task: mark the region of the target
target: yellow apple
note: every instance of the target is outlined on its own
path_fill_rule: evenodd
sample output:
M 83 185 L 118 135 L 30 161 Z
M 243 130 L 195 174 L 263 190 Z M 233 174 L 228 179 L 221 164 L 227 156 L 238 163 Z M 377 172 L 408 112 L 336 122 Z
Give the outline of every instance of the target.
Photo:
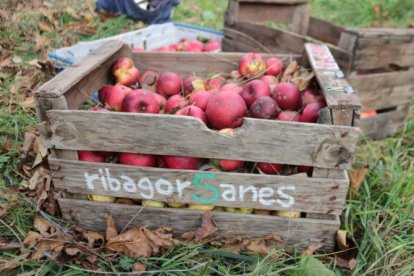
M 185 207 L 186 204 L 182 203 L 166 202 L 166 203 L 169 207 L 176 208 L 181 208 Z
M 99 195 L 87 195 L 88 199 L 92 201 L 98 202 L 111 203 L 115 202 L 116 198 L 116 197 L 111 196 Z
M 301 215 L 301 213 L 296 211 L 275 211 L 275 215 L 278 216 L 282 217 L 299 218 Z
M 224 207 L 224 209 L 227 213 L 228 212 L 236 213 L 236 208 L 232 207 Z
M 204 205 L 194 204 L 190 204 L 188 208 L 193 210 L 197 210 L 208 211 L 212 210 L 216 207 L 213 205 Z
M 147 200 L 142 200 L 141 206 L 142 204 L 142 206 L 155 207 L 163 208 L 165 205 L 165 203 L 163 202 Z
M 258 209 L 254 209 L 253 213 L 255 214 L 264 215 L 271 215 L 271 210 Z
M 239 208 L 235 211 L 238 213 L 245 214 L 250 214 L 254 211 L 253 210 L 252 208 Z

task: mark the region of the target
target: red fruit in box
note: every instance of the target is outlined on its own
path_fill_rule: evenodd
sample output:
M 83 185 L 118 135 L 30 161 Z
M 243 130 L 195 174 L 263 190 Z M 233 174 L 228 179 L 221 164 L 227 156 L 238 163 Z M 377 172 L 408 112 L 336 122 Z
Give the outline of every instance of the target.
M 206 117 L 206 116 L 203 110 L 196 106 L 187 106 L 181 109 L 176 112 L 176 115 L 186 116 L 190 116 L 195 117 L 200 119 L 205 123 L 207 122 Z
M 166 103 L 167 103 L 167 99 L 161 95 L 153 92 L 153 94 L 155 97 L 159 105 L 159 108 L 160 112 L 165 109 Z
M 207 88 L 210 89 L 218 89 L 224 84 L 225 80 L 225 79 L 218 74 L 213 76 L 207 80 Z
M 311 176 L 313 171 L 313 167 L 307 166 L 298 166 L 298 172 L 301 173 L 307 173 L 308 176 Z
M 230 128 L 235 128 L 240 126 L 247 111 L 246 105 L 242 97 L 237 93 L 229 91 L 223 91 L 215 94 L 210 100 L 207 105 L 206 110 L 206 115 L 209 122 L 213 127 L 217 129 Z
M 222 91 L 230 91 L 234 92 L 238 94 L 240 94 L 243 88 L 238 85 L 238 84 L 231 82 L 229 83 L 227 83 L 222 86 L 219 91 L 221 92 Z
M 174 156 L 162 156 L 162 161 L 165 167 L 172 169 L 182 169 L 195 170 L 199 168 L 201 164 L 199 158 L 194 157 Z
M 261 77 L 258 79 L 266 83 L 270 86 L 270 85 L 274 85 L 278 83 L 278 81 L 276 77 L 269 75 L 265 75 Z
M 283 70 L 283 63 L 280 59 L 276 58 L 269 58 L 266 62 L 266 70 L 265 74 L 268 75 L 276 76 L 282 72 Z
M 133 90 L 123 85 L 117 84 L 117 85 L 110 87 L 107 92 L 106 92 L 104 97 L 105 99 L 105 105 L 106 109 L 114 111 L 121 111 L 124 98 Z
M 279 107 L 283 110 L 296 110 L 300 107 L 301 103 L 301 96 L 299 90 L 295 84 L 287 82 L 283 82 L 276 85 L 276 86 L 272 92 L 272 98 L 278 103 Z
M 210 92 L 204 91 L 197 91 L 199 92 L 196 92 L 190 97 L 189 101 L 189 105 L 196 106 L 200 108 L 204 111 L 206 110 L 207 105 L 209 101 L 213 96 L 214 94 Z
M 184 96 L 178 95 L 174 95 L 168 99 L 166 104 L 165 107 L 165 112 L 168 113 L 175 112 L 180 109 L 187 105 L 187 101 Z
M 244 100 L 245 101 L 248 108 L 259 98 L 263 96 L 270 96 L 270 89 L 269 85 L 264 82 L 260 80 L 253 80 L 249 82 L 243 87 L 243 88 L 240 94 L 240 95 Z
M 321 95 L 316 94 L 313 90 L 309 89 L 306 89 L 306 90 L 302 92 L 302 105 L 305 106 L 310 103 L 315 102 L 325 102 L 324 97 Z
M 153 92 L 147 90 L 141 89 L 137 89 L 128 94 L 124 99 L 122 107 L 122 111 L 126 112 L 149 113 L 159 113 L 159 104 L 156 97 L 155 97 Z
M 173 95 L 180 94 L 182 85 L 182 81 L 181 77 L 177 74 L 173 72 L 163 72 L 159 77 L 156 87 L 156 91 L 167 98 Z
M 276 119 L 280 111 L 280 108 L 278 107 L 277 102 L 273 100 L 274 99 L 268 96 L 263 96 L 259 98 L 252 104 L 252 105 L 250 109 L 250 113 L 253 118 L 268 119 Z
M 93 107 L 89 108 L 89 110 L 94 111 L 108 111 L 108 110 L 100 106 L 95 106 L 97 107 Z
M 238 160 L 230 160 L 224 159 L 222 160 L 217 160 L 218 165 L 223 171 L 232 172 L 236 171 L 243 167 L 244 163 L 244 161 Z
M 294 111 L 287 110 L 282 112 L 278 115 L 278 119 L 282 121 L 295 122 L 300 122 L 301 120 L 301 116 L 298 112 Z
M 246 78 L 250 78 L 264 74 L 264 73 L 266 69 L 266 64 L 264 60 L 261 55 L 253 53 L 246 53 L 241 59 L 239 63 L 239 71 L 240 75 Z
M 280 173 L 283 169 L 284 166 L 282 164 L 272 163 L 258 162 L 257 165 L 261 172 L 262 172 L 265 174 L 280 174 Z
M 105 162 L 105 158 L 98 152 L 90 151 L 82 150 L 84 151 L 78 151 L 78 157 L 80 161 L 95 162 Z
M 319 116 L 320 108 L 321 110 L 324 106 L 325 108 L 325 104 L 320 102 L 312 102 L 308 104 L 307 104 L 303 110 L 301 116 L 301 122 L 312 123 L 318 122 L 317 121 Z
M 141 87 L 141 88 L 155 92 L 156 90 L 156 85 L 159 77 L 159 73 L 155 71 L 151 70 L 149 70 L 142 73 L 139 80 Z
M 206 85 L 204 80 L 199 77 L 193 76 L 189 76 L 191 77 L 186 78 L 183 83 L 184 92 L 184 96 L 186 96 L 190 94 L 194 91 L 205 91 L 206 89 Z
M 132 52 L 140 52 L 145 51 L 145 49 L 141 47 L 134 47 L 133 49 L 132 47 Z
M 220 51 L 221 49 L 221 45 L 220 41 L 216 40 L 209 40 L 204 46 L 204 47 L 203 51 L 208 52 L 213 52 Z
M 136 153 L 124 153 L 124 152 L 119 154 L 119 162 L 120 164 L 136 166 L 151 167 L 156 167 L 157 165 L 157 157 L 153 155 Z
M 204 44 L 201 42 L 197 40 L 193 40 L 195 41 L 189 41 L 186 47 L 185 51 L 192 52 L 202 52 L 204 48 Z
M 115 62 L 112 67 L 112 74 L 115 78 L 117 84 L 118 83 L 127 86 L 131 86 L 138 82 L 139 78 L 139 71 L 135 66 L 133 60 L 127 57 L 122 57 L 115 61 Z

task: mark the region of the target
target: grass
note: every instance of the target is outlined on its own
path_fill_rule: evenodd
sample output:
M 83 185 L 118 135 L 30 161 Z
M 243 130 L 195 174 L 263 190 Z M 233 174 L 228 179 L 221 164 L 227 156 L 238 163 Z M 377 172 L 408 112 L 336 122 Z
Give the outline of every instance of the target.
M 321 268 L 321 260 L 335 275 L 410 275 L 414 269 L 414 115 L 413 105 L 405 132 L 379 142 L 363 141 L 356 156 L 355 166 L 369 166 L 369 173 L 361 188 L 352 200 L 348 200 L 344 211 L 342 229 L 348 230 L 358 250 L 356 268 L 351 272 L 341 268 L 327 256 L 312 257 L 286 254 L 275 260 L 246 253 L 242 255 L 227 253 L 206 245 L 180 246 L 173 247 L 165 255 L 138 260 L 123 256 L 115 264 L 99 260 L 95 269 L 115 273 L 129 272 L 136 260 L 148 264 L 147 271 L 156 271 L 156 275 L 205 275 L 212 274 L 229 275 L 240 274 L 263 275 L 267 273 L 277 275 L 330 275 L 326 270 L 315 272 L 311 268 Z M 16 83 L 15 74 L 22 69 L 35 70 L 27 63 L 35 58 L 44 56 L 48 48 L 36 50 L 33 34 L 37 32 L 50 39 L 53 47 L 62 47 L 79 40 L 92 40 L 113 35 L 143 26 L 124 17 L 112 18 L 103 22 L 91 12 L 89 7 L 95 1 L 60 1 L 48 9 L 30 8 L 40 1 L 30 0 L 25 3 L 29 8 L 14 11 L 14 15 L 7 21 L 0 20 L 0 39 L 3 48 L 9 51 L 11 55 L 21 57 L 24 62 L 0 73 L 1 86 L 0 93 L 0 187 L 12 191 L 26 181 L 21 172 L 21 164 L 18 158 L 18 146 L 22 141 L 24 132 L 33 130 L 37 121 L 33 111 L 21 107 L 18 103 L 19 94 L 11 89 Z M 375 0 L 369 1 L 347 0 L 338 1 L 326 0 L 311 0 L 312 14 L 346 26 L 370 26 L 378 24 L 403 27 L 413 23 L 414 8 L 409 0 Z M 222 28 L 224 12 L 228 1 L 210 0 L 184 0 L 174 11 L 173 20 L 181 21 L 212 28 Z M 17 264 L 16 268 L 7 273 L 13 275 L 28 273 L 43 275 L 51 274 L 62 275 L 89 275 L 91 272 L 74 263 L 63 264 L 50 261 L 32 261 L 21 257 L 18 248 L 0 252 L 0 271 L 2 263 Z M 20 197 L 16 204 L 0 222 L 0 238 L 15 242 L 23 239 L 32 228 L 35 210 Z M 57 27 L 51 32 L 39 31 L 39 22 L 46 20 L 47 11 L 57 14 Z M 12 1 L 3 1 L 0 5 L 0 10 L 13 9 Z M 93 29 L 94 33 L 89 34 L 79 27 L 79 23 Z M 0 204 L 15 201 L 9 197 L 0 197 Z M 69 11 L 68 7 L 76 8 L 81 19 Z M 88 14 L 93 14 L 92 20 L 84 21 Z M 12 104 L 17 98 L 17 104 Z

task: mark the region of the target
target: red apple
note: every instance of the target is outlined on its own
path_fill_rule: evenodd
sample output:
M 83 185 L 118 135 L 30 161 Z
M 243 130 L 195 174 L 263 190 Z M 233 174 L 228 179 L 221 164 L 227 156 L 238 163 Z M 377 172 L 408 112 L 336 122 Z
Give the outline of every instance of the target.
M 89 110 L 94 111 L 106 111 L 108 110 L 100 106 L 96 106 L 94 107 L 89 108 Z
M 177 74 L 173 72 L 163 72 L 159 77 L 156 87 L 156 91 L 167 98 L 173 95 L 179 94 L 181 91 L 182 81 L 181 77 Z
M 265 174 L 280 174 L 284 166 L 281 164 L 276 163 L 272 163 L 258 162 L 257 165 L 261 172 L 262 172 Z
M 282 72 L 283 70 L 283 63 L 280 59 L 276 58 L 272 57 L 274 58 L 269 58 L 266 62 L 266 70 L 265 74 L 268 75 L 276 76 Z
M 207 105 L 206 110 L 206 115 L 208 120 L 213 127 L 217 129 L 230 128 L 235 128 L 240 126 L 247 111 L 246 105 L 242 97 L 237 93 L 229 91 L 223 91 L 215 94 L 210 100 Z
M 325 104 L 320 102 L 312 102 L 308 104 L 307 104 L 303 110 L 301 116 L 300 115 L 301 120 L 299 121 L 309 123 L 316 123 L 319 116 L 319 112 L 324 106 L 325 108 Z
M 270 89 L 269 85 L 264 82 L 260 80 L 253 80 L 249 82 L 243 87 L 243 88 L 240 94 L 246 103 L 247 107 L 250 107 L 259 97 L 266 96 L 270 96 Z
M 111 85 L 107 85 L 103 86 L 98 92 L 98 96 L 99 100 L 102 104 L 105 104 L 105 100 L 107 92 L 112 89 L 113 86 Z
M 187 101 L 184 96 L 178 95 L 173 95 L 168 99 L 166 104 L 165 107 L 165 112 L 168 113 L 174 113 L 178 110 L 182 108 L 187 105 Z
M 221 45 L 220 41 L 216 40 L 209 40 L 204 46 L 203 51 L 208 52 L 217 52 L 221 50 Z
M 119 162 L 120 164 L 136 166 L 151 167 L 156 167 L 157 165 L 157 157 L 153 155 L 144 154 L 136 153 L 126 153 L 124 152 L 119 154 Z
M 135 66 L 133 60 L 127 57 L 121 57 L 113 64 L 112 69 L 112 74 L 115 78 L 117 84 L 118 83 L 127 86 L 131 86 L 138 82 L 139 78 L 139 71 Z
M 93 162 L 105 162 L 105 158 L 98 152 L 82 150 L 83 151 L 78 151 L 78 157 L 80 161 Z
M 156 90 L 156 85 L 159 77 L 159 73 L 157 71 L 149 70 L 147 71 L 146 71 L 142 74 L 141 75 L 139 79 L 140 85 L 141 88 L 155 92 Z
M 253 118 L 268 119 L 273 119 L 277 118 L 278 114 L 279 114 L 280 110 L 276 101 L 272 98 L 269 96 L 263 96 L 259 98 L 252 104 L 252 105 L 250 109 L 250 113 Z
M 376 110 L 369 110 L 371 111 L 362 112 L 361 114 L 361 118 L 375 117 L 377 114 Z
M 204 122 L 205 123 L 207 122 L 205 112 L 200 108 L 196 106 L 187 106 L 179 110 L 174 114 L 184 116 L 190 116 L 198 118 Z
M 237 84 L 233 82 L 231 82 L 224 84 L 220 89 L 219 91 L 230 91 L 240 94 L 243 89 L 242 87 L 241 87 Z
M 200 108 L 204 111 L 206 110 L 206 107 L 209 101 L 213 96 L 214 94 L 210 92 L 204 91 L 200 91 L 196 92 L 192 95 L 191 96 L 189 100 L 189 105 L 196 106 Z
M 298 88 L 295 84 L 287 82 L 283 82 L 276 85 L 276 86 L 272 92 L 272 96 L 274 100 L 278 103 L 279 107 L 283 110 L 297 110 L 300 106 L 301 102 L 301 98 L 300 93 Z
M 141 47 L 134 47 L 133 49 L 132 47 L 132 52 L 140 52 L 145 51 L 145 49 Z
M 233 172 L 238 170 L 243 167 L 244 163 L 244 161 L 238 160 L 230 160 L 225 159 L 221 160 L 215 160 L 214 159 L 213 164 L 217 164 L 216 166 L 220 168 L 221 170 L 229 172 Z
M 175 51 L 176 49 L 169 46 L 165 46 L 158 48 L 151 51 L 162 52 L 168 52 Z
M 141 89 L 137 89 L 128 94 L 124 99 L 122 107 L 122 111 L 126 112 L 149 113 L 159 113 L 159 104 L 153 92 L 147 90 Z
M 202 78 L 194 76 L 189 76 L 191 77 L 186 78 L 183 83 L 184 95 L 185 96 L 189 95 L 190 94 L 194 91 L 205 91 L 206 89 L 206 84 L 204 80 Z
M 210 89 L 218 89 L 224 84 L 225 80 L 220 74 L 215 74 L 207 80 L 207 88 Z
M 297 167 L 298 169 L 298 173 L 307 173 L 308 176 L 311 176 L 313 171 L 313 167 L 307 166 L 299 166 Z
M 165 167 L 172 169 L 182 169 L 195 170 L 199 168 L 201 164 L 199 158 L 194 157 L 174 156 L 162 156 L 162 163 L 163 163 Z
M 264 74 L 264 73 L 266 69 L 266 64 L 264 60 L 261 55 L 253 53 L 246 53 L 242 58 L 239 63 L 239 69 L 240 75 L 246 78 L 250 78 Z
M 278 81 L 276 77 L 271 75 L 266 75 L 262 76 L 258 79 L 264 81 L 266 83 L 270 86 L 270 85 L 274 85 L 278 83 Z
M 186 46 L 185 51 L 192 52 L 202 52 L 204 48 L 204 44 L 200 41 L 196 40 L 192 41 L 189 41 L 187 45 Z
M 124 98 L 133 90 L 123 85 L 118 84 L 116 85 L 111 87 L 106 93 L 104 97 L 105 99 L 105 105 L 106 109 L 114 111 L 121 111 Z
M 306 90 L 302 92 L 302 102 L 303 106 L 305 106 L 310 103 L 313 102 L 323 102 L 325 101 L 323 95 L 320 95 L 316 93 L 312 90 L 310 89 L 306 89 Z
M 159 109 L 161 113 L 162 110 L 165 110 L 165 107 L 167 102 L 166 98 L 159 94 L 153 92 L 153 94 L 155 97 L 159 105 Z
M 296 122 L 300 122 L 301 120 L 301 116 L 298 112 L 294 111 L 287 110 L 282 112 L 278 115 L 278 119 L 282 121 L 286 121 L 291 122 L 291 121 Z

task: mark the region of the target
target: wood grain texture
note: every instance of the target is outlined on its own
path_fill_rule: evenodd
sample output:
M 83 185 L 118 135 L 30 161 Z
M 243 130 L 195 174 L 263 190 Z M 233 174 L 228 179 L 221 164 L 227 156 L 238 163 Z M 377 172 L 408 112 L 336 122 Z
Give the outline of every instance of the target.
M 186 232 L 195 230 L 201 226 L 201 217 L 202 211 L 184 209 L 166 208 L 156 208 L 115 204 L 108 204 L 81 200 L 59 199 L 59 203 L 64 219 L 71 221 L 75 224 L 87 230 L 103 232 L 106 230 L 106 215 L 111 214 L 115 219 L 117 229 L 122 229 L 128 224 L 127 228 L 146 226 L 151 229 L 159 227 L 173 227 L 174 231 L 173 234 L 177 237 Z M 325 250 L 332 251 L 334 247 L 336 233 L 340 224 L 338 217 L 334 220 L 302 218 L 286 218 L 273 216 L 257 215 L 247 215 L 224 212 L 212 212 L 214 221 L 218 230 L 213 236 L 219 239 L 226 238 L 233 238 L 237 236 L 248 237 L 262 237 L 273 234 L 280 236 L 288 246 L 297 244 L 301 247 L 306 247 L 311 243 L 315 243 L 322 244 Z M 132 218 L 139 212 L 135 219 Z
M 78 93 L 86 92 L 86 94 L 89 90 L 84 88 L 91 82 L 96 80 L 89 78 L 93 77 L 98 80 L 102 79 L 107 81 L 108 68 L 119 56 L 127 56 L 130 52 L 129 47 L 121 42 L 117 41 L 109 41 L 94 51 L 93 51 L 84 59 L 80 62 L 66 69 L 49 81 L 40 87 L 35 93 L 36 96 L 49 97 L 59 97 L 71 90 L 79 90 Z M 91 72 L 99 71 L 101 73 L 92 76 Z M 68 101 L 68 106 L 71 107 L 70 100 Z
M 329 168 L 346 169 L 351 167 L 351 156 L 355 150 L 360 129 L 349 127 L 298 123 L 244 118 L 242 126 L 235 129 L 234 136 L 225 135 L 210 129 L 199 119 L 187 116 L 142 114 L 135 113 L 76 111 L 63 111 L 53 110 L 48 112 L 51 137 L 44 137 L 45 146 L 61 149 L 80 150 L 100 150 L 120 152 L 137 152 L 153 154 L 186 156 L 279 163 L 297 165 L 305 165 Z
M 205 77 L 210 75 L 213 73 L 219 73 L 223 72 L 228 73 L 233 70 L 238 70 L 238 64 L 244 53 L 215 53 L 203 52 L 199 53 L 193 52 L 139 52 L 137 53 L 132 53 L 132 57 L 137 67 L 141 71 L 152 70 L 156 70 L 159 72 L 173 71 L 183 76 L 194 75 Z M 268 54 L 262 54 L 265 59 L 273 56 L 278 57 L 283 60 L 286 60 L 293 55 L 275 54 L 274 55 Z
M 287 210 L 331 214 L 341 214 L 344 205 L 349 183 L 348 179 L 326 179 L 305 177 L 301 178 L 290 176 L 277 176 L 257 174 L 214 172 L 152 168 L 138 167 L 115 164 L 106 164 L 64 160 L 49 158 L 49 163 L 51 167 L 53 178 L 63 179 L 55 184 L 55 188 L 66 192 L 88 194 L 88 193 L 138 199 L 145 199 L 137 189 L 127 191 L 122 188 L 117 191 L 105 190 L 100 180 L 94 181 L 94 190 L 90 190 L 87 186 L 85 175 L 98 175 L 101 168 L 104 173 L 107 168 L 111 178 L 116 178 L 122 183 L 128 182 L 120 177 L 124 175 L 132 178 L 136 185 L 141 178 L 148 177 L 154 186 L 159 179 L 167 180 L 175 188 L 171 195 L 165 195 L 155 192 L 153 200 L 165 202 L 175 202 L 193 204 L 201 204 L 191 196 L 194 195 L 203 198 L 212 198 L 215 194 L 209 189 L 196 187 L 194 184 L 186 188 L 181 196 L 176 186 L 176 181 L 193 183 L 196 175 L 212 174 L 215 178 L 204 179 L 199 183 L 213 185 L 221 194 L 230 188 L 223 187 L 219 184 L 231 184 L 235 189 L 235 201 L 229 201 L 220 196 L 217 201 L 211 204 L 217 206 L 255 208 L 273 210 Z M 244 200 L 240 200 L 239 191 L 252 185 L 258 193 L 261 188 L 268 187 L 274 189 L 274 195 L 268 198 L 282 200 L 282 205 L 275 202 L 268 206 L 261 204 L 257 197 L 253 197 L 253 192 L 247 192 L 244 196 Z M 277 194 L 277 189 L 282 187 L 281 191 L 294 199 L 294 204 L 289 207 L 283 207 L 283 203 L 288 203 L 287 198 L 282 198 Z M 285 190 L 286 186 L 294 187 L 296 190 Z M 148 190 L 143 191 L 144 195 L 148 194 Z M 166 190 L 166 184 L 162 188 Z
M 248 35 L 244 33 L 237 30 L 231 28 L 225 27 L 223 31 L 224 33 L 224 37 L 222 40 L 222 47 L 223 51 L 228 52 L 251 52 L 268 53 L 272 53 L 272 51 L 260 42 Z M 283 51 L 279 51 L 279 53 L 283 53 Z
M 294 11 L 291 26 L 292 24 L 291 30 L 296 33 L 303 35 L 305 35 L 308 33 L 309 23 L 309 15 L 310 11 L 309 4 L 305 4 L 297 5 Z
M 313 38 L 321 41 L 326 43 L 330 43 L 334 45 L 338 45 L 342 31 L 346 28 L 332 23 L 331 22 L 314 17 L 310 17 L 309 21 L 309 25 L 307 35 Z
M 395 110 L 387 112 L 380 113 L 373 117 L 361 118 L 360 127 L 363 133 L 368 137 L 375 140 L 383 139 L 387 137 L 398 133 L 404 129 L 405 121 L 408 115 L 409 109 L 409 104 L 400 106 Z
M 406 104 L 414 100 L 414 71 L 400 71 L 398 72 L 392 72 L 364 75 L 354 75 L 349 77 L 348 79 L 352 86 L 358 91 L 358 95 L 362 103 L 362 111 L 377 110 Z

